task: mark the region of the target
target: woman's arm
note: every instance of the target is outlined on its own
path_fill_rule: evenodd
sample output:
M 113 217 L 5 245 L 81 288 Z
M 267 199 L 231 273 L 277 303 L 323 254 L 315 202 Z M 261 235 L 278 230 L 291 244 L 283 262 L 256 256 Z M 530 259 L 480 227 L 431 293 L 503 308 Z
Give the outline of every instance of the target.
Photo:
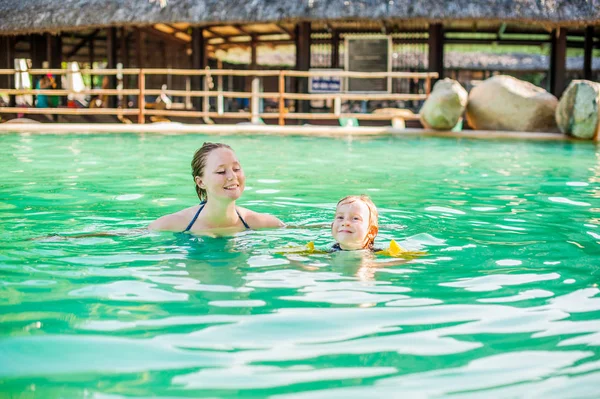
M 149 231 L 166 231 L 179 232 L 184 230 L 186 226 L 185 224 L 186 220 L 178 213 L 163 216 L 150 223 L 148 227 Z
M 243 217 L 252 229 L 273 228 L 285 227 L 285 224 L 281 220 L 274 216 L 269 214 L 259 213 L 243 208 L 238 208 L 243 212 L 241 212 Z

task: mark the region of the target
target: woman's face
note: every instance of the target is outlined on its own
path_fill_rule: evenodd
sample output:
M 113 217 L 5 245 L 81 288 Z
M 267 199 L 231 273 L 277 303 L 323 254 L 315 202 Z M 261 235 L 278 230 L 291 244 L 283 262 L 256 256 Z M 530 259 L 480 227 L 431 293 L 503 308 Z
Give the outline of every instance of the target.
M 245 177 L 240 164 L 234 152 L 227 148 L 217 148 L 208 154 L 204 171 L 202 176 L 196 178 L 196 182 L 202 188 L 206 190 L 208 198 L 219 198 L 235 200 L 239 198 L 243 192 L 245 187 Z
M 335 240 L 339 243 L 341 248 L 345 250 L 354 250 L 363 249 L 365 245 L 367 234 L 369 234 L 369 222 L 370 212 L 368 206 L 362 201 L 354 201 L 345 203 L 339 204 L 336 210 L 336 214 L 332 226 L 332 234 Z

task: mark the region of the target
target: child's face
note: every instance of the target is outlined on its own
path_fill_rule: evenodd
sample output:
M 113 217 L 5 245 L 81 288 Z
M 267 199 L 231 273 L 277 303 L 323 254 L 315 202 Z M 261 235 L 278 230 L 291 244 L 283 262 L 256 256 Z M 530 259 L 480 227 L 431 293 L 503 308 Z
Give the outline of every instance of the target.
M 357 250 L 364 249 L 367 235 L 369 232 L 369 224 L 370 212 L 368 206 L 362 201 L 358 200 L 353 202 L 343 203 L 338 205 L 332 227 L 332 234 L 334 238 L 343 250 Z

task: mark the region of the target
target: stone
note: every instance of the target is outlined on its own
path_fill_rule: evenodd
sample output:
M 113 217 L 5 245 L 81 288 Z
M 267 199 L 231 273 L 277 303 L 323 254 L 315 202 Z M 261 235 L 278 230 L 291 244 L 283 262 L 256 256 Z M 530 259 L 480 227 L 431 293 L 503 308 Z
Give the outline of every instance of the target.
M 600 84 L 598 83 L 586 80 L 573 80 L 564 92 L 560 100 L 555 114 L 558 127 L 564 133 L 578 138 L 587 139 L 592 139 L 597 136 L 600 129 L 599 119 L 600 105 Z
M 467 105 L 468 93 L 456 80 L 447 78 L 436 82 L 430 95 L 423 105 L 420 111 L 420 120 L 423 126 L 428 129 L 443 130 L 450 130 L 455 127 L 462 117 Z
M 12 119 L 5 122 L 3 123 L 14 124 L 38 124 L 41 122 L 27 118 L 14 118 L 16 119 Z M 18 108 L 15 109 L 18 110 Z
M 505 75 L 497 75 L 482 82 L 474 87 L 469 94 L 466 115 L 469 125 L 476 130 L 514 131 L 531 132 L 559 132 L 555 119 L 555 113 L 558 103 L 558 99 L 547 91 L 530 83 Z

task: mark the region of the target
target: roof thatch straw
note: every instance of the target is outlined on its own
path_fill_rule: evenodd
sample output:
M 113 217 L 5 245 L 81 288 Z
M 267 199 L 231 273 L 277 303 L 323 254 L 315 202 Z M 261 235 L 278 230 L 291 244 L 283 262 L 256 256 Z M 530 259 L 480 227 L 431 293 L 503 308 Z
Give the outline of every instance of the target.
M 164 9 L 146 0 L 0 0 L 0 34 L 17 34 L 39 32 L 54 32 L 77 29 L 116 26 L 141 26 L 159 23 L 188 23 L 195 25 L 254 22 L 339 20 L 343 19 L 441 22 L 452 21 L 484 21 L 532 23 L 548 27 L 594 25 L 600 24 L 600 2 L 585 0 L 440 0 L 370 0 L 366 1 L 336 0 L 170 0 Z

